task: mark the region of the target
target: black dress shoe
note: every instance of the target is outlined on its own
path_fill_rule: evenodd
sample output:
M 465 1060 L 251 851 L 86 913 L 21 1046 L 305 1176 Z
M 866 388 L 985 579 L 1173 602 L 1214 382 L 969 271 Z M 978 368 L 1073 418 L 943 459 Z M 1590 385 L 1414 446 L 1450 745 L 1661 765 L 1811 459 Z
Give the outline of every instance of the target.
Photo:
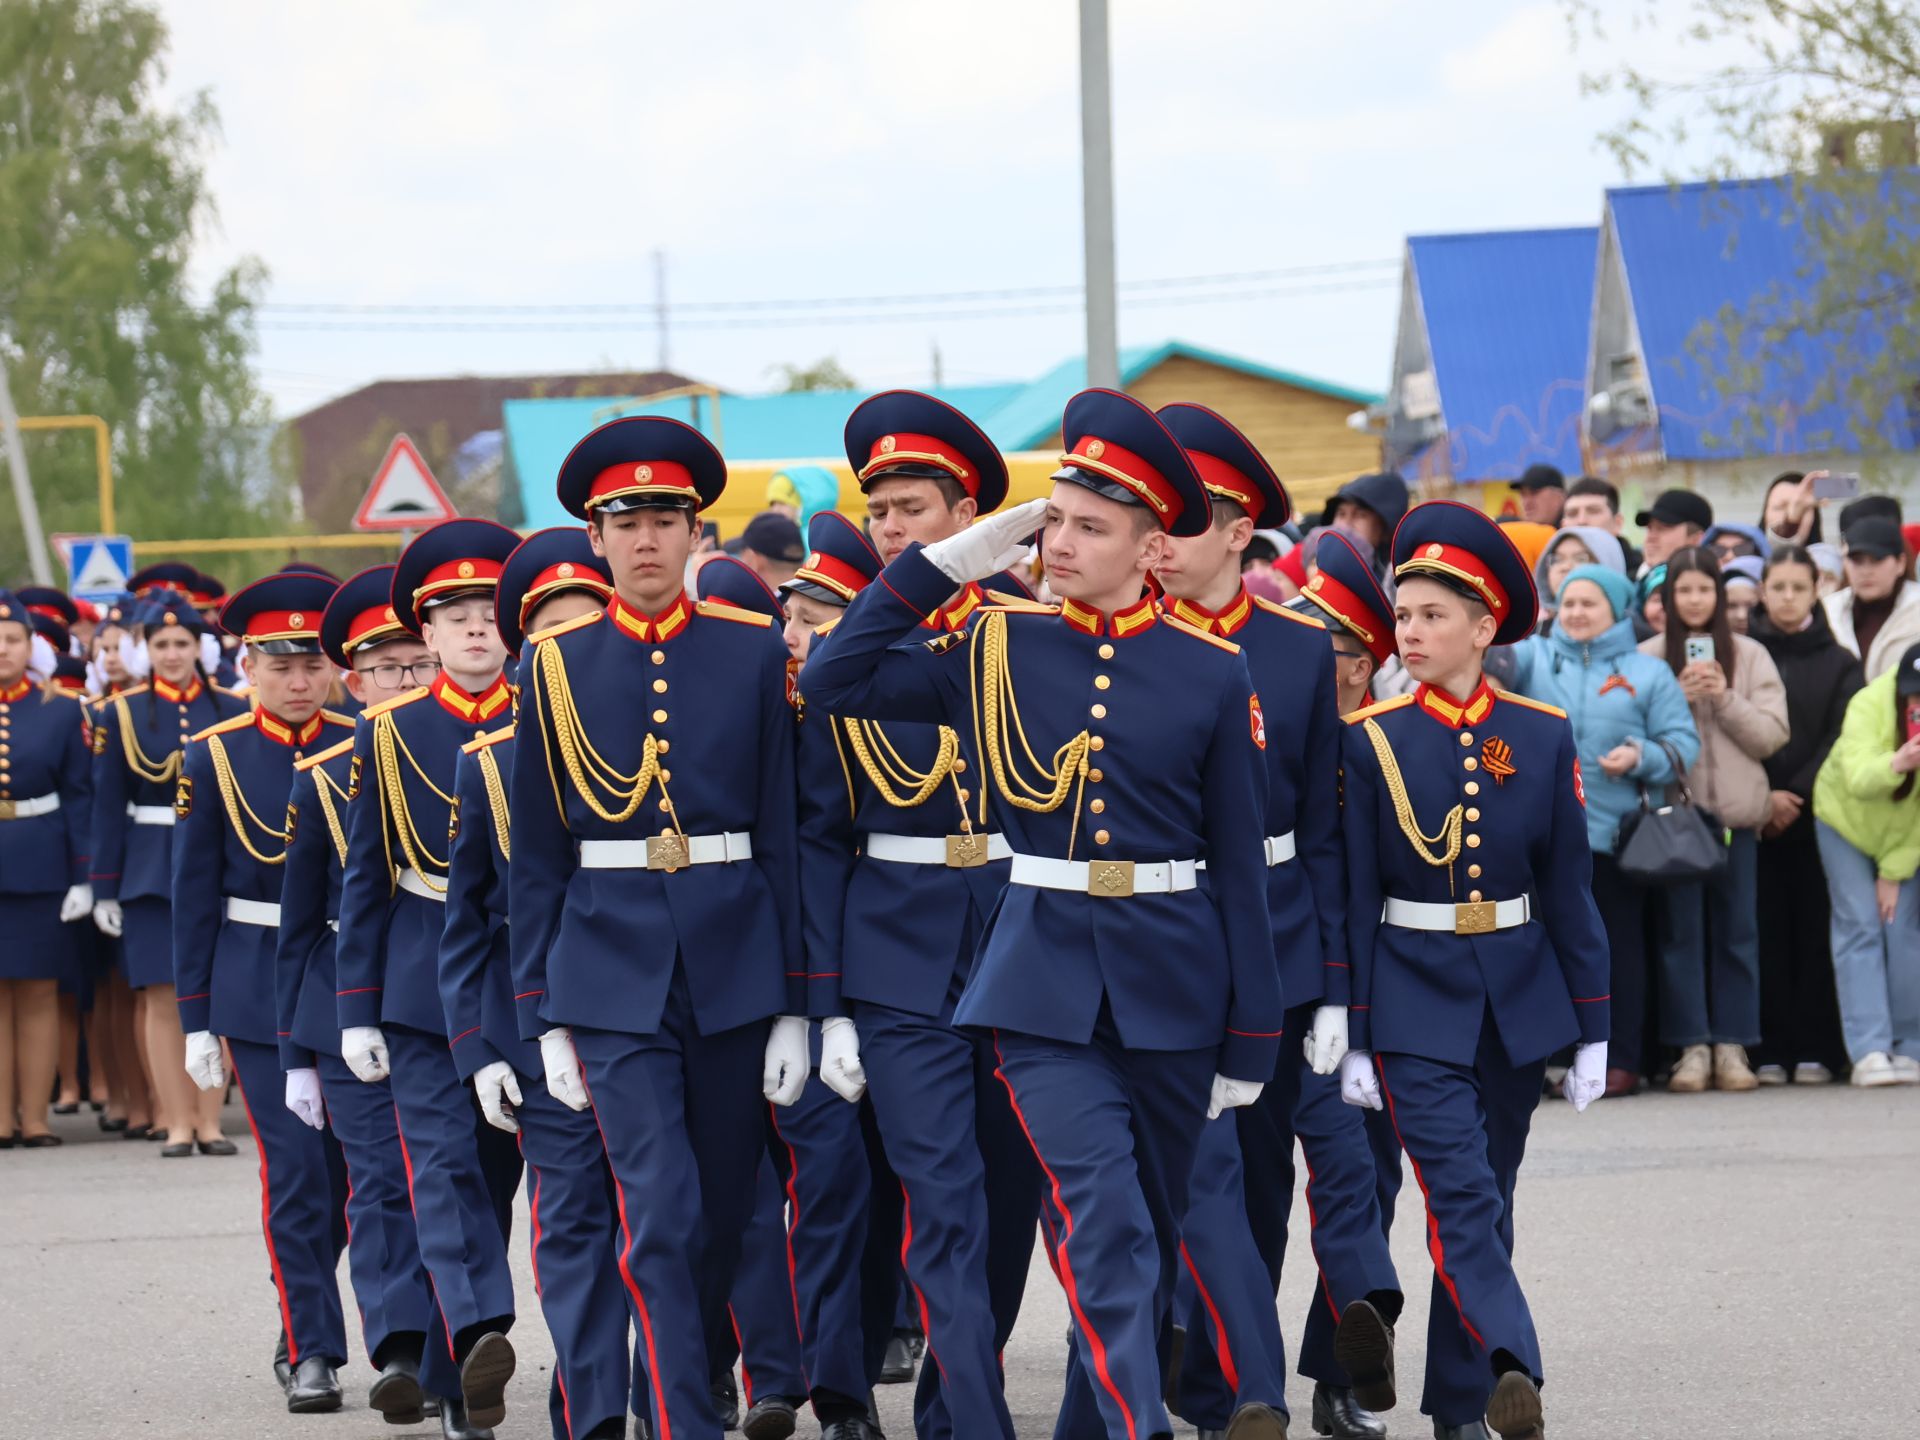
M 1341 1316 L 1334 1340 L 1335 1359 L 1353 1381 L 1353 1397 L 1368 1410 L 1378 1412 L 1390 1410 L 1397 1404 L 1393 1347 L 1393 1329 L 1371 1303 L 1361 1299 L 1349 1305 Z
M 196 1141 L 195 1145 L 201 1155 L 228 1157 L 238 1155 L 237 1146 L 230 1140 L 222 1136 L 210 1141 Z
M 56 1115 L 73 1115 L 78 1113 L 80 1108 L 80 1101 L 56 1104 L 51 1107 L 52 1113 Z
M 151 1125 L 142 1125 L 136 1126 L 122 1122 L 117 1126 L 109 1128 L 119 1129 L 123 1139 L 128 1141 L 145 1140 L 150 1138 L 157 1133 Z
M 9 1150 L 15 1147 L 18 1137 L 15 1133 L 10 1132 L 0 1136 L 0 1150 Z
M 279 1337 L 273 1357 L 272 1367 L 277 1383 L 284 1393 L 290 1388 L 292 1381 L 292 1367 L 290 1361 L 287 1337 L 284 1328 Z
M 1388 1432 L 1384 1421 L 1358 1403 L 1350 1389 L 1316 1382 L 1312 1402 L 1312 1428 L 1317 1435 L 1332 1436 L 1336 1440 L 1383 1440 Z
M 1226 1431 L 1226 1440 L 1287 1440 L 1287 1415 L 1262 1403 L 1250 1403 L 1237 1408 Z
M 733 1374 L 729 1372 L 711 1382 L 710 1388 L 716 1416 L 724 1432 L 731 1432 L 738 1430 L 740 1422 L 739 1391 Z
M 33 1149 L 58 1147 L 64 1145 L 64 1138 L 58 1135 L 50 1132 L 48 1133 L 22 1137 L 19 1142 L 21 1148 Z
M 1167 1364 L 1163 1376 L 1163 1402 L 1174 1415 L 1183 1414 L 1181 1390 L 1186 1340 L 1186 1331 L 1183 1326 L 1175 1324 L 1170 1327 L 1170 1338 Z
M 885 1440 L 883 1433 L 864 1416 L 854 1416 L 833 1421 L 822 1428 L 820 1440 Z
M 493 1440 L 493 1430 L 472 1425 L 465 1407 L 458 1399 L 443 1396 L 440 1400 L 440 1423 L 443 1440 Z
M 123 1117 L 110 1117 L 103 1114 L 97 1118 L 97 1126 L 102 1132 L 109 1133 L 122 1132 L 129 1128 L 129 1121 Z
M 497 1425 L 505 1418 L 504 1391 L 516 1368 L 515 1354 L 506 1336 L 498 1332 L 488 1332 L 477 1340 L 461 1366 L 462 1397 L 466 1424 L 486 1431 Z
M 1500 1376 L 1487 1405 L 1486 1418 L 1489 1428 L 1504 1440 L 1545 1440 L 1544 1411 L 1538 1389 L 1530 1376 L 1520 1371 L 1507 1371 Z
M 915 1378 L 915 1366 L 908 1337 L 900 1332 L 895 1332 L 888 1340 L 877 1382 L 884 1385 L 908 1383 Z
M 339 1410 L 342 1402 L 341 1388 L 332 1365 L 325 1356 L 311 1355 L 303 1358 L 294 1369 L 293 1378 L 287 1393 L 287 1407 L 290 1413 L 326 1413 Z
M 793 1435 L 797 1426 L 797 1405 L 784 1396 L 770 1395 L 756 1400 L 741 1419 L 741 1431 L 747 1440 L 784 1440 Z
M 424 1395 L 419 1384 L 417 1361 L 408 1356 L 401 1356 L 390 1361 L 384 1366 L 370 1388 L 368 1398 L 369 1408 L 381 1414 L 386 1423 L 394 1425 L 417 1425 L 424 1419 Z
M 1446 1425 L 1436 1420 L 1433 1426 L 1435 1440 L 1491 1440 L 1491 1436 L 1485 1424 L 1478 1420 L 1457 1426 Z
M 163 1144 L 158 1154 L 163 1158 L 184 1158 L 191 1157 L 194 1153 L 193 1143 L 188 1141 Z

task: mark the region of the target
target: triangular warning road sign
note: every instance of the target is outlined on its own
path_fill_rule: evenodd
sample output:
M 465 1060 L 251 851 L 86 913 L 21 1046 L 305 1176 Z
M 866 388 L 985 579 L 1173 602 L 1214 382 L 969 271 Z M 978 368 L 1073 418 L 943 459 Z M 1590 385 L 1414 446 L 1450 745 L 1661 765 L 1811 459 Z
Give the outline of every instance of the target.
M 456 517 L 457 512 L 409 437 L 404 434 L 396 435 L 353 519 L 355 530 L 423 529 Z

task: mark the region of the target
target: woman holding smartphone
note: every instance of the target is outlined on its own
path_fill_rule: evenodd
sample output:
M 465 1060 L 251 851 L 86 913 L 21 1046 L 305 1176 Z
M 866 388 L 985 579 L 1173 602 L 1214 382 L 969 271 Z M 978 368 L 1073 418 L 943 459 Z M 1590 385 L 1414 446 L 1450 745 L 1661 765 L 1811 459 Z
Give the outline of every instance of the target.
M 1771 817 L 1771 786 L 1762 762 L 1785 744 L 1789 733 L 1785 692 L 1773 659 L 1759 642 L 1733 633 L 1728 622 L 1724 582 L 1712 551 L 1690 546 L 1670 555 L 1660 592 L 1667 630 L 1639 646 L 1642 652 L 1665 660 L 1685 692 L 1702 747 L 1687 776 L 1695 801 L 1726 832 L 1728 867 L 1711 880 L 1669 888 L 1659 964 L 1662 1038 L 1682 1051 L 1668 1084 L 1674 1092 L 1695 1093 L 1709 1087 L 1743 1092 L 1758 1085 L 1744 1048 L 1760 1040 L 1757 835 Z

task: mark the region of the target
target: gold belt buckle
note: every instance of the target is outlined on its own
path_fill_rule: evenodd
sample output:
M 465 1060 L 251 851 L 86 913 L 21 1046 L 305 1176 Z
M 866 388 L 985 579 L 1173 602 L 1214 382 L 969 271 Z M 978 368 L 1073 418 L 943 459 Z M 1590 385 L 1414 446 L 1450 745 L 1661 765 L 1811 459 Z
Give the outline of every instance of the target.
M 684 837 L 669 830 L 658 836 L 646 837 L 647 870 L 671 873 L 689 864 L 688 848 Z
M 965 833 L 946 835 L 946 866 L 950 868 L 974 868 L 985 865 L 989 858 L 987 837 L 980 834 Z
M 1455 921 L 1454 934 L 1459 935 L 1478 935 L 1492 933 L 1497 929 L 1496 903 L 1491 901 L 1455 904 Z
M 1122 898 L 1134 895 L 1135 861 L 1096 861 L 1089 864 L 1087 894 L 1101 898 Z
M 0 799 L 0 821 L 10 821 L 17 818 L 17 802 L 11 799 Z

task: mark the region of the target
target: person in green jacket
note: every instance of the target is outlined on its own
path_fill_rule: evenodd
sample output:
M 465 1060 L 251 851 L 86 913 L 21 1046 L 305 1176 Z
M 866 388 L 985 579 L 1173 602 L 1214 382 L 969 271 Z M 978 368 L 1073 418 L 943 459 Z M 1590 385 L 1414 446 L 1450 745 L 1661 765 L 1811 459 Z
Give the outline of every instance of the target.
M 1920 769 L 1920 643 L 1907 649 L 1896 666 L 1870 683 L 1849 703 L 1839 737 L 1817 777 L 1813 795 L 1817 841 L 1832 895 L 1832 948 L 1842 1025 L 1856 1087 L 1920 1083 L 1920 879 L 1920 797 L 1915 776 Z

